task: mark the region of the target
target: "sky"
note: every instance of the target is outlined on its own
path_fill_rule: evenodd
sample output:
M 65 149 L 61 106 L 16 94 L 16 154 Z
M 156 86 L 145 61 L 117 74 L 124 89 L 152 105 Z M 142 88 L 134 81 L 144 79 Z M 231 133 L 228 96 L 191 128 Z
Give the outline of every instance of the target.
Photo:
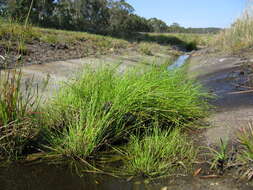
M 136 12 L 135 13 L 146 18 L 150 18 L 155 17 L 160 19 L 164 21 L 169 25 L 176 22 L 185 27 L 217 27 L 224 28 L 228 27 L 232 24 L 234 20 L 240 16 L 243 10 L 246 6 L 248 0 L 126 0 L 135 8 Z

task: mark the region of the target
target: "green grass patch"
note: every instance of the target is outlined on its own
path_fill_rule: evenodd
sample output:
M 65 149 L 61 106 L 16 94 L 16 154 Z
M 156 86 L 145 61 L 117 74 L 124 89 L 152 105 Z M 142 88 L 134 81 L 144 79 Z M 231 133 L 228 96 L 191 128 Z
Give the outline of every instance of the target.
M 183 134 L 179 128 L 171 130 L 163 131 L 159 128 L 155 128 L 149 131 L 144 135 L 135 136 L 131 136 L 130 141 L 126 148 L 122 150 L 125 156 L 123 172 L 129 175 L 149 177 L 155 177 L 163 175 L 167 175 L 168 176 L 180 171 L 186 173 L 191 169 L 192 164 L 195 159 L 197 151 L 194 148 L 193 143 Z
M 0 85 L 1 89 L 0 102 L 0 128 L 1 134 L 0 138 L 1 156 L 8 156 L 12 158 L 19 158 L 31 153 L 43 150 L 41 157 L 59 159 L 75 159 L 90 161 L 100 160 L 104 153 L 113 152 L 113 156 L 118 156 L 123 161 L 125 174 L 130 175 L 140 175 L 152 177 L 173 173 L 177 167 L 187 172 L 196 154 L 191 142 L 183 132 L 185 127 L 196 120 L 205 116 L 209 107 L 206 101 L 207 94 L 202 91 L 201 85 L 187 78 L 184 70 L 167 71 L 167 66 L 154 66 L 138 67 L 129 69 L 120 74 L 117 69 L 105 66 L 100 68 L 86 67 L 82 73 L 72 80 L 64 84 L 55 97 L 49 101 L 47 106 L 41 107 L 38 92 L 29 86 L 23 86 L 21 73 L 17 74 L 2 75 Z M 116 150 L 120 150 L 120 155 Z
M 115 38 L 81 32 L 76 32 L 60 30 L 50 29 L 45 29 L 31 26 L 31 25 L 25 27 L 24 25 L 12 21 L 0 20 L 0 34 L 1 44 L 4 45 L 8 42 L 12 48 L 17 50 L 17 53 L 23 54 L 27 52 L 26 46 L 30 44 L 37 44 L 42 43 L 50 45 L 62 44 L 66 44 L 70 47 L 75 47 L 77 46 L 85 51 L 87 48 L 96 50 L 102 53 L 106 52 L 109 50 L 116 50 L 126 48 L 130 43 L 125 40 L 117 39 Z M 20 46 L 22 43 L 22 47 Z
M 96 69 L 96 70 L 89 68 L 75 80 L 63 86 L 57 97 L 52 103 L 51 111 L 48 118 L 48 133 L 49 148 L 57 155 L 61 157 L 79 157 L 87 159 L 91 158 L 96 155 L 102 150 L 106 150 L 115 145 L 121 145 L 127 143 L 132 135 L 139 132 L 152 129 L 155 122 L 159 121 L 160 128 L 169 131 L 174 127 L 183 128 L 186 124 L 202 117 L 206 114 L 206 110 L 208 107 L 204 97 L 208 96 L 201 91 L 201 86 L 186 78 L 184 71 L 167 71 L 166 67 L 153 66 L 144 72 L 140 69 L 131 69 L 125 72 L 124 75 L 117 73 L 114 69 L 106 67 Z

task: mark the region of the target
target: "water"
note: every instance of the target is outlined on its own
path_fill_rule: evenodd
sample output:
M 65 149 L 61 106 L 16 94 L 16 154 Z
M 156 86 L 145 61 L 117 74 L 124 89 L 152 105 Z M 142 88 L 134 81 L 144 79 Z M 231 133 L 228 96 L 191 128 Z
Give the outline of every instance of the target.
M 231 177 L 212 179 L 202 179 L 198 177 L 191 177 L 193 176 L 173 178 L 173 177 L 161 179 L 154 181 L 149 181 L 141 179 L 133 180 L 129 181 L 125 179 L 120 179 L 108 176 L 109 175 L 97 175 L 84 173 L 82 177 L 76 174 L 75 170 L 70 170 L 68 167 L 43 164 L 30 165 L 24 164 L 19 165 L 15 164 L 7 168 L 0 168 L 0 190 L 160 190 L 164 189 L 169 190 L 236 190 L 252 190 L 252 186 L 247 186 L 245 183 L 241 184 L 237 182 Z
M 163 187 L 162 184 L 148 184 L 149 182 L 142 180 L 129 181 L 125 179 L 120 179 L 106 175 L 100 175 L 84 173 L 82 177 L 76 174 L 75 170 L 70 170 L 69 168 L 62 166 L 49 165 L 45 164 L 27 165 L 22 164 L 20 165 L 15 164 L 7 168 L 0 168 L 0 190 L 133 190 L 131 189 L 139 190 L 143 190 L 147 189 L 147 186 L 152 186 L 151 190 L 159 190 Z
M 179 56 L 179 57 L 173 64 L 168 67 L 168 70 L 173 70 L 182 66 L 185 64 L 187 60 L 187 59 L 191 56 L 186 54 L 184 55 Z

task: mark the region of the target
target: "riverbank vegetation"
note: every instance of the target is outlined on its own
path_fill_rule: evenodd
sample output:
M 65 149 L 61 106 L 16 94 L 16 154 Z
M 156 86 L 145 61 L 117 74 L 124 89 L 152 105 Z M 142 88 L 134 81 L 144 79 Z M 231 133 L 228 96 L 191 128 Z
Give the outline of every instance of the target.
M 244 11 L 243 15 L 239 18 L 232 24 L 230 28 L 224 30 L 218 35 L 217 36 L 213 43 L 216 47 L 220 50 L 231 52 L 237 52 L 239 51 L 251 49 L 251 48 L 253 44 L 253 16 L 252 12 L 253 8 L 252 5 L 248 5 L 250 6 Z
M 0 77 L 0 157 L 4 159 L 17 160 L 23 160 L 34 154 L 37 159 L 75 160 L 91 163 L 100 161 L 104 154 L 110 153 L 119 160 L 121 173 L 125 175 L 130 175 L 154 177 L 162 175 L 169 175 L 179 170 L 186 173 L 195 159 L 197 152 L 185 130 L 194 125 L 194 122 L 206 116 L 209 107 L 207 101 L 208 95 L 196 81 L 188 79 L 184 68 L 168 71 L 167 67 L 170 62 L 164 64 L 158 63 L 141 64 L 142 68 L 137 67 L 120 72 L 115 68 L 103 66 L 99 68 L 85 67 L 83 73 L 63 84 L 55 96 L 42 104 L 42 98 L 38 86 L 23 80 L 21 72 L 5 69 L 26 64 L 39 64 L 52 61 L 111 54 L 122 54 L 130 52 L 137 52 L 147 56 L 159 56 L 163 53 L 177 55 L 184 51 L 191 51 L 208 44 L 213 35 L 206 34 L 171 34 L 167 24 L 156 18 L 146 19 L 134 14 L 134 10 L 132 6 L 124 1 L 89 1 L 85 0 L 75 1 L 35 1 L 31 0 L 19 1 L 8 1 L 2 0 L 0 4 L 0 56 L 0 66 L 2 70 Z M 174 31 L 183 29 L 178 26 L 173 25 Z
M 156 53 L 162 52 L 165 54 L 179 54 L 179 50 L 191 51 L 197 49 L 198 46 L 202 46 L 207 44 L 212 35 L 180 34 L 171 34 L 163 33 L 165 34 L 153 33 L 138 33 L 126 38 L 118 38 L 93 34 L 82 32 L 77 32 L 42 28 L 31 26 L 32 25 L 25 26 L 10 20 L 0 20 L 0 55 L 4 57 L 5 60 L 0 59 L 0 67 L 11 67 L 18 62 L 19 65 L 26 64 L 39 64 L 47 62 L 85 57 L 105 55 L 125 54 L 133 52 L 139 52 L 148 55 L 156 55 Z
M 54 150 L 63 156 L 69 156 L 74 155 L 84 157 L 88 157 L 94 155 L 100 149 L 115 144 L 119 143 L 123 140 L 127 140 L 132 133 L 138 133 L 141 129 L 145 131 L 146 128 L 152 128 L 155 122 L 159 122 L 159 126 L 163 126 L 169 130 L 173 127 L 182 127 L 189 121 L 194 120 L 202 116 L 205 112 L 206 104 L 202 97 L 206 95 L 200 92 L 200 86 L 195 84 L 190 81 L 186 82 L 183 78 L 183 73 L 177 72 L 169 72 L 164 68 L 154 67 L 144 73 L 140 70 L 132 70 L 128 71 L 122 76 L 115 73 L 114 69 L 106 68 L 99 69 L 95 71 L 91 70 L 87 71 L 74 82 L 64 86 L 50 109 L 53 113 L 49 113 L 51 119 L 50 126 L 57 127 L 52 131 L 63 131 L 51 140 L 52 150 Z M 63 124 L 68 124 L 67 128 L 62 128 Z M 79 136 L 74 135 L 79 133 Z
M 163 131 L 157 127 L 155 125 L 154 128 L 146 130 L 144 135 L 131 136 L 129 144 L 123 150 L 124 156 L 124 169 L 125 173 L 130 174 L 135 176 L 154 177 L 164 175 L 170 175 L 174 174 L 178 172 L 186 173 L 192 169 L 192 164 L 196 159 L 196 155 L 198 151 L 194 146 L 192 141 L 186 136 L 180 128 L 176 127 L 175 129 L 163 130 Z
M 5 157 L 15 159 L 24 153 L 27 145 L 37 134 L 39 130 L 39 126 L 36 119 L 40 105 L 42 97 L 38 92 L 37 88 L 33 86 L 33 85 L 30 81 L 26 81 L 25 84 L 22 84 L 22 72 L 15 70 L 11 71 L 6 72 L 0 71 L 0 92 L 1 90 L 0 99 L 0 130 L 1 134 L 0 139 L 0 158 Z M 45 83 L 41 88 L 43 90 L 46 86 L 46 80 Z
M 201 91 L 201 86 L 193 81 L 186 79 L 184 70 L 168 71 L 165 66 L 152 66 L 145 69 L 141 68 L 130 69 L 122 75 L 112 68 L 104 67 L 99 69 L 86 68 L 83 74 L 63 86 L 58 94 L 44 106 L 37 106 L 38 98 L 29 98 L 25 105 L 20 97 L 24 97 L 23 91 L 18 88 L 11 89 L 9 93 L 15 93 L 9 98 L 16 97 L 8 101 L 3 93 L 1 97 L 1 102 L 4 108 L 13 105 L 18 107 L 22 114 L 18 114 L 5 121 L 5 116 L 9 111 L 0 115 L 2 135 L 0 142 L 3 150 L 1 156 L 21 159 L 32 153 L 41 153 L 46 157 L 50 156 L 59 159 L 70 159 L 98 160 L 104 152 L 113 151 L 121 157 L 124 169 L 128 174 L 154 176 L 165 174 L 177 166 L 183 166 L 191 163 L 195 154 L 192 143 L 185 137 L 184 129 L 196 120 L 202 117 L 207 113 L 208 105 L 205 99 L 208 95 Z M 5 83 L 0 83 L 2 88 L 6 87 Z M 19 79 L 12 82 L 19 84 Z M 160 165 L 159 170 L 155 168 Z

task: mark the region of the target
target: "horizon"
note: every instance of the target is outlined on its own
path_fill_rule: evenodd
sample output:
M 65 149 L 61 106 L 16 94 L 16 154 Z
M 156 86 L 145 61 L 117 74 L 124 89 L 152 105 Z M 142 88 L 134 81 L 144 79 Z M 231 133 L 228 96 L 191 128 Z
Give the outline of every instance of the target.
M 164 21 L 169 25 L 173 23 L 177 23 L 184 27 L 189 28 L 206 28 L 210 27 L 221 28 L 226 28 L 230 26 L 238 17 L 240 17 L 243 11 L 246 7 L 248 0 L 205 0 L 207 1 L 199 0 L 191 0 L 193 1 L 185 0 L 180 0 L 167 2 L 166 0 L 160 0 L 145 2 L 144 4 L 144 0 L 135 1 L 137 0 L 126 0 L 135 8 L 135 13 L 139 15 L 148 19 L 155 17 Z

